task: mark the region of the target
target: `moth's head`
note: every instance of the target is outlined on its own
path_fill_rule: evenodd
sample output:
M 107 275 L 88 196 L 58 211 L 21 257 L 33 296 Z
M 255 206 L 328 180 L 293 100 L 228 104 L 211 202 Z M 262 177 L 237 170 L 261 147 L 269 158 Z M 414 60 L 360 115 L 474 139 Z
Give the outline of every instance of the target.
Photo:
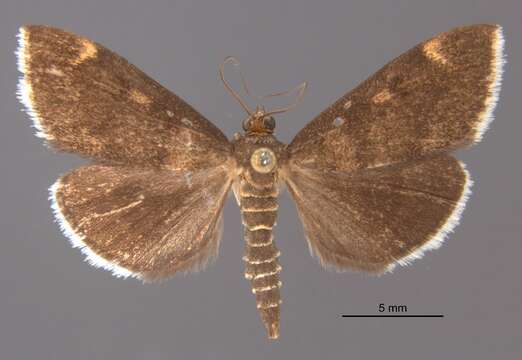
M 266 113 L 263 107 L 258 107 L 255 112 L 250 115 L 243 122 L 243 130 L 248 134 L 268 135 L 273 133 L 276 125 L 274 117 L 270 113 Z

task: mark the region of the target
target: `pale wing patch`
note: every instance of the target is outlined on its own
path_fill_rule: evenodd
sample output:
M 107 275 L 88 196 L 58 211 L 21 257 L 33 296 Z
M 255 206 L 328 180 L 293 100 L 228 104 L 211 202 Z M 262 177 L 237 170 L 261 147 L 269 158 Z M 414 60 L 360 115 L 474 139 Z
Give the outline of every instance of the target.
M 479 122 L 476 127 L 476 131 L 474 141 L 476 143 L 480 142 L 493 119 L 494 119 L 493 113 L 498 101 L 501 85 L 504 65 L 506 62 L 504 50 L 504 44 L 505 42 L 503 34 L 503 30 L 501 26 L 497 26 L 493 36 L 492 49 L 493 54 L 490 66 L 491 66 L 491 73 L 489 78 L 488 95 L 485 101 L 485 109 L 479 116 Z
M 17 96 L 24 107 L 24 110 L 31 119 L 33 123 L 33 127 L 37 130 L 35 136 L 49 140 L 51 140 L 55 138 L 46 133 L 44 128 L 40 120 L 38 112 L 34 106 L 33 95 L 33 91 L 31 86 L 30 71 L 28 64 L 30 59 L 28 36 L 27 32 L 22 26 L 17 35 L 18 43 L 18 47 L 15 53 L 17 57 L 17 64 L 19 72 L 22 74 L 17 85 Z
M 84 242 L 85 236 L 75 230 L 65 218 L 59 205 L 57 199 L 57 193 L 62 185 L 59 178 L 49 189 L 49 198 L 51 201 L 51 205 L 55 218 L 55 220 L 59 225 L 63 233 L 69 240 L 73 248 L 79 248 L 85 256 L 85 261 L 92 265 L 92 266 L 105 269 L 111 272 L 114 276 L 123 278 L 132 277 L 139 279 L 141 279 L 141 275 L 137 273 L 134 273 L 129 270 L 107 260 L 92 251 Z
M 374 163 L 367 165 L 367 169 L 370 169 L 379 167 L 384 166 L 389 164 L 382 162 L 374 162 Z
M 65 76 L 64 72 L 54 66 L 51 66 L 50 68 L 46 70 L 46 72 L 52 75 L 59 76 L 57 77 L 61 77 Z
M 192 187 L 192 172 L 188 171 L 184 173 L 184 177 L 187 185 L 189 189 Z
M 84 62 L 89 59 L 94 58 L 97 56 L 97 50 L 98 52 L 96 45 L 91 41 L 87 39 L 80 39 L 80 49 L 78 55 L 78 57 L 72 61 L 73 65 L 78 65 Z
M 423 52 L 427 58 L 441 65 L 445 65 L 449 64 L 447 59 L 444 55 L 441 50 L 441 41 L 438 37 L 429 41 L 423 46 Z
M 352 106 L 352 102 L 353 101 L 349 100 L 348 101 L 344 103 L 343 107 L 346 111 L 347 110 Z
M 152 100 L 147 96 L 143 93 L 136 89 L 134 89 L 130 91 L 130 96 L 131 100 L 141 105 L 150 105 L 152 102 Z
M 193 123 L 187 118 L 182 118 L 181 121 L 185 126 L 192 127 L 193 125 Z
M 79 228 L 85 224 L 89 224 L 92 220 L 93 219 L 97 218 L 110 216 L 118 213 L 135 207 L 139 205 L 143 202 L 143 195 L 140 194 L 139 199 L 133 202 L 132 202 L 125 206 L 117 208 L 115 208 L 109 211 L 102 213 L 93 213 L 89 214 L 78 223 Z
M 384 89 L 372 97 L 372 101 L 377 104 L 381 104 L 390 100 L 391 100 L 392 96 L 392 94 L 388 89 Z
M 336 117 L 333 122 L 334 127 L 338 127 L 342 126 L 345 122 L 345 119 L 341 117 Z
M 455 228 L 459 223 L 468 199 L 471 194 L 471 189 L 473 182 L 470 177 L 470 175 L 466 168 L 464 163 L 459 161 L 459 163 L 465 175 L 465 181 L 462 192 L 459 199 L 456 203 L 455 207 L 445 222 L 431 238 L 425 243 L 406 256 L 396 260 L 395 263 L 389 265 L 384 272 L 392 272 L 397 264 L 403 266 L 409 265 L 415 260 L 422 258 L 427 251 L 434 250 L 440 248 L 449 234 L 453 232 Z

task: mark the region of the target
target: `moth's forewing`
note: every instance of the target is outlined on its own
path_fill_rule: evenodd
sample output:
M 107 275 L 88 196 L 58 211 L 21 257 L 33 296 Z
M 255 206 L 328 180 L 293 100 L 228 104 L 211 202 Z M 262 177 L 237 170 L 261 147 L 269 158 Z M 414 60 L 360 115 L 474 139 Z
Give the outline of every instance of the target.
M 23 74 L 19 84 L 19 96 L 32 118 L 40 136 L 57 149 L 75 153 L 106 162 L 131 165 L 144 168 L 159 167 L 168 169 L 191 170 L 214 166 L 225 161 L 231 148 L 223 133 L 180 98 L 166 89 L 121 57 L 102 46 L 88 39 L 62 30 L 44 26 L 25 26 L 20 29 L 18 56 L 19 69 Z
M 492 113 L 496 103 L 501 80 L 503 60 L 503 39 L 501 26 L 495 25 L 473 25 L 446 32 L 420 44 L 392 61 L 352 91 L 348 93 L 323 112 L 297 134 L 289 147 L 293 161 L 303 166 L 351 171 L 419 158 L 436 152 L 452 150 L 479 141 L 493 118 Z
M 188 173 L 177 173 L 169 171 L 141 170 L 99 165 L 92 165 L 77 169 L 59 179 L 50 191 L 57 219 L 74 246 L 82 249 L 91 264 L 108 269 L 118 276 L 133 276 L 146 280 L 154 280 L 171 276 L 180 271 L 199 269 L 217 254 L 221 233 L 221 214 L 223 203 L 231 183 L 228 169 L 224 167 Z
M 290 167 L 286 175 L 288 187 L 296 202 L 299 215 L 303 223 L 311 252 L 316 255 L 324 266 L 342 270 L 349 269 L 379 273 L 391 270 L 397 262 L 402 265 L 422 256 L 425 251 L 439 247 L 447 234 L 452 231 L 459 219 L 468 195 L 471 182 L 463 164 L 448 155 L 441 155 L 421 160 L 351 173 L 340 171 L 336 172 L 306 168 Z

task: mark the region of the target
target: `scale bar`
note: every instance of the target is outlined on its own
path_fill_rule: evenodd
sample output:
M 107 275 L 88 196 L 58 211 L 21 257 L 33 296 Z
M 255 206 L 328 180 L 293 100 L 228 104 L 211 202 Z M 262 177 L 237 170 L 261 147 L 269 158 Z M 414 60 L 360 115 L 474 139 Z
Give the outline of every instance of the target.
M 346 318 L 401 318 L 442 318 L 445 316 L 442 314 L 385 314 L 381 315 L 369 314 L 360 314 L 354 315 L 346 314 L 342 314 L 341 317 Z

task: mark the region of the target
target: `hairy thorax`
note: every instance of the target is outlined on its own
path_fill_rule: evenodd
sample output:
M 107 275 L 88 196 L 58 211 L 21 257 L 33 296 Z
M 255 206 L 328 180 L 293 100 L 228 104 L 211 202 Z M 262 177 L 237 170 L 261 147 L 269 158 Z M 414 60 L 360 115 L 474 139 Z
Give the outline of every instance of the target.
M 260 185 L 268 186 L 268 182 L 278 180 L 278 169 L 288 160 L 288 153 L 286 149 L 286 145 L 277 140 L 273 135 L 252 135 L 248 134 L 242 135 L 237 134 L 232 142 L 234 155 L 239 169 L 239 177 L 246 178 Z

